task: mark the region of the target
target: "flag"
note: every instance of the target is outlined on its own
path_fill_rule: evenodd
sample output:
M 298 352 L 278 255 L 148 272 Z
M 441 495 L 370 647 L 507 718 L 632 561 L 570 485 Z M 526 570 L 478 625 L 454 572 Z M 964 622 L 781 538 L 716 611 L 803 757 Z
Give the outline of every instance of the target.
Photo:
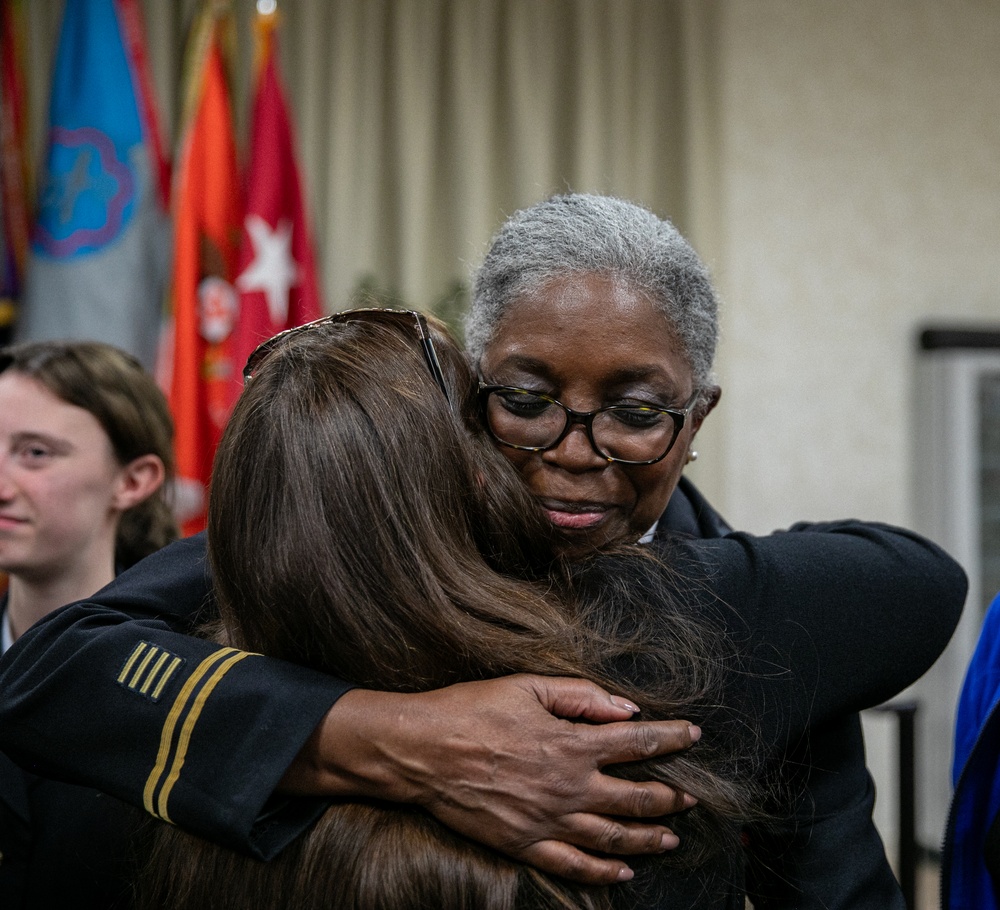
M 228 385 L 242 366 L 233 362 L 231 347 L 238 302 L 232 282 L 235 278 L 241 214 L 240 187 L 227 66 L 233 23 L 227 2 L 204 2 L 193 28 L 186 53 L 184 106 L 180 142 L 172 191 L 174 230 L 172 280 L 158 372 L 174 417 L 177 476 L 175 507 L 186 535 L 204 527 L 207 491 L 213 457 L 229 412 Z
M 166 206 L 167 167 L 162 153 L 157 115 L 148 72 L 141 14 L 137 0 L 72 0 L 65 5 L 53 76 L 49 110 L 48 146 L 28 260 L 17 336 L 28 339 L 63 338 L 93 338 L 121 346 L 151 367 L 154 360 L 169 257 L 169 225 Z
M 22 284 L 27 253 L 30 222 L 28 201 L 31 197 L 24 70 L 25 37 L 24 12 L 22 0 L 0 0 L 0 345 L 11 341 Z
M 239 318 L 234 336 L 234 360 L 242 366 L 251 351 L 262 341 L 283 330 L 320 317 L 322 309 L 311 237 L 301 189 L 293 132 L 277 60 L 277 12 L 256 14 L 257 62 L 246 185 L 246 201 L 236 285 L 239 292 Z M 242 388 L 241 376 L 236 372 L 230 392 L 233 402 Z

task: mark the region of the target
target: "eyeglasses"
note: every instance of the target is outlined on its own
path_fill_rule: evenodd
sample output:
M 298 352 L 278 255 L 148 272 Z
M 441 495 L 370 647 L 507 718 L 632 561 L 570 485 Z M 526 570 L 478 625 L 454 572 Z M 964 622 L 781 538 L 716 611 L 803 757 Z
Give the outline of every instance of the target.
M 682 408 L 662 408 L 646 405 L 612 405 L 587 412 L 575 411 L 553 398 L 521 388 L 480 383 L 479 394 L 488 430 L 497 443 L 514 449 L 540 452 L 554 448 L 560 444 L 575 424 L 583 424 L 594 452 L 609 462 L 647 466 L 661 460 L 670 452 L 701 391 L 697 389 Z
M 416 311 L 381 308 L 359 308 L 340 312 L 282 331 L 261 344 L 250 354 L 243 371 L 244 382 L 249 382 L 266 359 L 285 341 L 296 335 L 314 331 L 328 325 L 352 322 L 371 322 L 415 329 L 430 373 L 446 397 L 450 400 L 439 359 L 435 350 L 426 315 Z

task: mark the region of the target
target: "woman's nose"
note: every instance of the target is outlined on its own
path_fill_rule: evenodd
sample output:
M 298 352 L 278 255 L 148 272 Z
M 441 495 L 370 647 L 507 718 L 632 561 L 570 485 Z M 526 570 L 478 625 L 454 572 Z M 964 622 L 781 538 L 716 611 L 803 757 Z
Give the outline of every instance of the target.
M 6 502 L 13 498 L 14 492 L 14 483 L 9 470 L 9 459 L 4 456 L 0 456 L 0 502 Z
M 602 468 L 608 466 L 608 459 L 596 452 L 592 445 L 586 427 L 581 423 L 576 423 L 557 446 L 542 453 L 542 459 L 547 463 L 552 464 L 571 472 L 579 472 Z

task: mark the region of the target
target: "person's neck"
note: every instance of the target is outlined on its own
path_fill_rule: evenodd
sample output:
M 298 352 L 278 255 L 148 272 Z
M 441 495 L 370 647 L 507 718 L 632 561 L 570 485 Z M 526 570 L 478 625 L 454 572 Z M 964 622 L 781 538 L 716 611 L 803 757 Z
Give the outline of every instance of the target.
M 88 560 L 74 571 L 67 571 L 54 577 L 30 578 L 13 574 L 9 577 L 7 611 L 13 636 L 15 640 L 32 625 L 53 611 L 69 603 L 88 597 L 114 579 L 113 554 L 106 560 Z

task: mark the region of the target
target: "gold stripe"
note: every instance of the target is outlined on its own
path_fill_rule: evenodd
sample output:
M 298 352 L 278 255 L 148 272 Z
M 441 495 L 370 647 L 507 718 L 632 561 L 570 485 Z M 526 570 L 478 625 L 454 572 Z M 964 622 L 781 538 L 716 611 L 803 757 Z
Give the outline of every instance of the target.
M 193 730 L 199 718 L 204 705 L 220 681 L 236 663 L 252 655 L 247 652 L 236 652 L 217 668 L 201 689 L 183 725 L 171 770 L 160 792 L 157 803 L 158 814 L 164 821 L 172 822 L 166 810 L 169 796 L 178 779 L 185 760 Z
M 163 651 L 153 667 L 150 670 L 140 690 L 141 694 L 146 695 L 150 687 L 154 682 L 159 671 L 169 656 L 169 652 Z
M 162 693 L 163 689 L 175 671 L 182 661 L 180 657 L 174 657 L 173 660 L 164 672 L 151 697 L 154 701 L 158 699 Z
M 152 646 L 138 667 L 129 683 L 129 688 L 135 689 L 146 668 L 155 655 L 160 650 L 156 646 Z
M 180 715 L 184 711 L 187 701 L 203 676 L 211 670 L 212 666 L 235 651 L 231 647 L 217 650 L 203 660 L 188 678 L 175 699 L 162 728 L 160 743 L 154 767 L 148 776 L 143 795 L 144 808 L 152 815 L 157 815 L 153 803 L 153 796 L 160 779 L 165 771 L 171 748 L 173 733 Z
M 133 651 L 117 680 L 119 683 L 123 683 L 129 673 L 132 666 L 138 657 L 148 645 L 146 642 L 140 642 Z

